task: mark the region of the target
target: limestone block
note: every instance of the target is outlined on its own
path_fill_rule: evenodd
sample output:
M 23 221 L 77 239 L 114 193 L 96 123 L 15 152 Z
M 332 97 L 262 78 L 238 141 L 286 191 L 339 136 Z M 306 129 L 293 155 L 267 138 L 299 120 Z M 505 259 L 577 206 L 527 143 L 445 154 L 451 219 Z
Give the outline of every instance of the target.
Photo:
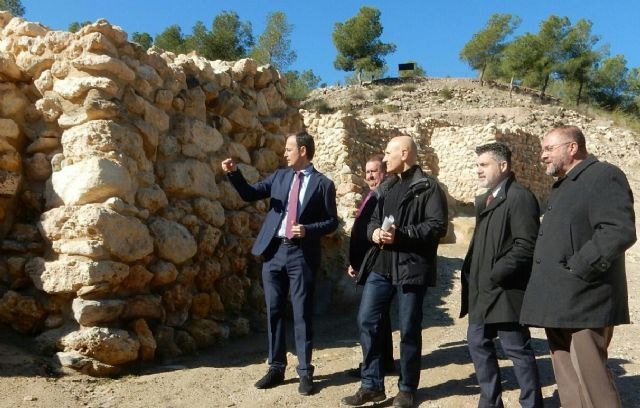
M 268 116 L 270 113 L 268 105 L 265 97 L 263 93 L 258 92 L 256 96 L 256 111 L 259 116 Z
M 15 330 L 22 333 L 31 333 L 42 327 L 45 318 L 47 314 L 44 308 L 34 298 L 21 295 L 15 291 L 9 290 L 0 299 L 0 322 L 10 326 Z
M 200 233 L 198 235 L 198 248 L 199 256 L 212 256 L 223 234 L 221 230 L 217 228 L 213 227 L 209 225 L 205 225 L 204 227 L 200 229 Z
M 244 211 L 236 211 L 227 213 L 227 224 L 230 232 L 238 236 L 246 236 L 250 234 L 249 225 L 249 214 Z
M 193 318 L 184 327 L 187 332 L 192 336 L 199 348 L 210 346 L 228 338 L 229 336 L 229 330 L 227 326 L 212 320 Z
M 197 87 L 187 90 L 184 108 L 184 114 L 199 121 L 206 122 L 207 116 L 206 96 L 203 90 L 199 87 Z
M 19 17 L 15 17 L 9 21 L 7 25 L 3 28 L 2 33 L 3 37 L 15 36 L 38 37 L 44 37 L 49 30 L 43 25 L 39 23 L 26 21 Z
M 0 52 L 0 76 L 7 79 L 17 81 L 22 77 L 22 73 L 15 61 L 15 59 L 12 54 L 4 52 Z
M 182 146 L 182 152 L 184 156 L 205 159 L 208 154 L 219 150 L 224 141 L 221 133 L 213 127 L 209 126 L 204 122 L 197 120 L 187 118 L 180 122 L 176 128 L 176 135 L 178 140 Z
M 55 137 L 40 137 L 27 146 L 26 152 L 29 154 L 32 154 L 40 152 L 44 153 L 48 153 L 59 148 L 61 146 L 59 138 Z
M 109 156 L 113 157 L 113 152 L 117 154 L 122 153 L 135 160 L 140 168 L 145 167 L 146 157 L 143 146 L 143 141 L 139 132 L 134 128 L 122 125 L 110 120 L 93 120 L 66 130 L 62 134 L 61 141 L 64 151 L 65 157 L 77 160 L 82 160 L 99 156 Z
M 267 105 L 270 111 L 278 111 L 286 109 L 286 104 L 284 101 L 282 95 L 278 91 L 274 84 L 272 84 L 260 91 L 266 99 Z
M 189 259 L 195 255 L 197 251 L 197 245 L 194 238 L 184 226 L 176 222 L 160 218 L 155 218 L 150 222 L 149 227 L 155 240 L 154 244 L 158 255 L 163 259 L 179 264 Z
M 164 318 L 164 309 L 162 306 L 162 298 L 156 295 L 139 295 L 128 299 L 124 312 L 121 316 L 124 319 L 133 319 L 142 318 L 148 320 L 160 320 Z
M 159 131 L 152 125 L 139 118 L 133 118 L 133 124 L 139 131 L 142 137 L 144 151 L 147 157 L 151 159 L 155 159 L 157 151 L 159 140 Z
M 141 207 L 150 211 L 152 214 L 165 207 L 168 205 L 168 201 L 167 197 L 165 193 L 158 185 L 154 184 L 153 186 L 146 188 L 139 188 L 136 194 L 136 204 Z
M 229 336 L 232 337 L 239 337 L 248 335 L 250 332 L 250 327 L 251 327 L 249 319 L 241 317 L 237 317 L 239 318 L 229 321 L 229 331 L 230 329 Z
M 144 265 L 134 265 L 130 267 L 129 274 L 121 283 L 118 288 L 125 292 L 139 292 L 147 288 L 147 286 L 153 278 L 153 273 L 149 272 Z
M 239 143 L 231 142 L 227 147 L 230 158 L 231 157 L 239 160 L 246 164 L 251 164 L 251 158 L 247 149 L 245 146 Z M 250 173 L 250 170 L 246 171 Z M 251 180 L 250 183 L 254 183 Z
M 257 64 L 255 60 L 248 58 L 247 58 L 236 61 L 231 70 L 233 80 L 240 81 L 249 75 L 252 76 L 257 73 Z
M 168 109 L 172 106 L 173 98 L 173 93 L 170 91 L 166 89 L 160 89 L 156 92 L 155 101 L 156 105 L 157 105 L 163 109 Z
M 24 161 L 25 171 L 27 178 L 32 181 L 38 181 L 42 182 L 48 179 L 52 173 L 51 163 L 50 162 L 45 154 L 41 152 L 38 152 Z
M 117 285 L 129 274 L 129 267 L 121 263 L 107 260 L 95 261 L 85 257 L 61 255 L 58 260 L 50 261 L 37 257 L 30 259 L 24 267 L 37 288 L 51 294 L 75 292 L 83 286 L 104 283 L 111 285 Z
M 225 222 L 225 214 L 224 209 L 219 201 L 211 201 L 204 198 L 196 198 L 194 202 L 194 210 L 196 215 L 206 222 L 216 227 L 221 227 Z
M 20 174 L 0 169 L 0 195 L 14 196 L 17 192 L 21 182 L 22 178 Z M 5 159 L 7 155 L 0 155 L 0 159 Z
M 170 119 L 168 115 L 161 109 L 148 102 L 145 101 L 144 106 L 144 120 L 149 123 L 156 127 L 159 131 L 164 132 L 168 130 L 170 123 Z
M 61 207 L 50 210 L 41 215 L 39 226 L 44 236 L 51 241 L 72 240 L 71 242 L 54 243 L 54 247 L 62 251 L 82 248 L 82 238 L 88 242 L 84 247 L 92 253 L 98 255 L 101 247 L 117 259 L 130 262 L 143 258 L 153 252 L 153 242 L 148 229 L 141 221 L 134 217 L 122 215 L 105 206 L 96 204 L 91 204 L 78 207 Z M 86 247 L 99 247 L 92 250 Z M 93 245 L 91 241 L 97 241 Z
M 67 99 L 74 99 L 83 96 L 91 89 L 98 89 L 102 91 L 107 95 L 113 97 L 117 95 L 119 91 L 119 87 L 117 83 L 111 79 L 105 77 L 93 76 L 71 76 L 61 80 L 55 80 L 53 83 L 53 91 Z
M 154 336 L 156 340 L 157 344 L 157 351 L 158 355 L 162 358 L 171 358 L 176 357 L 182 354 L 181 349 L 177 346 L 176 341 L 175 330 L 171 327 L 160 325 L 155 330 Z
M 170 195 L 184 198 L 193 197 L 205 197 L 214 200 L 221 196 L 215 181 L 215 176 L 210 167 L 206 164 L 197 160 L 187 159 L 189 160 L 167 162 L 161 165 L 162 169 L 159 173 L 163 190 Z
M 57 253 L 61 254 L 85 256 L 94 260 L 102 260 L 109 259 L 110 255 L 101 240 L 90 239 L 84 238 L 68 239 L 62 239 L 54 241 L 51 248 Z
M 36 110 L 42 114 L 43 118 L 46 122 L 55 122 L 59 118 L 62 113 L 62 108 L 57 98 L 49 96 L 45 96 L 45 97 L 36 101 L 35 106 Z
M 59 346 L 65 351 L 75 351 L 109 365 L 120 365 L 133 361 L 137 359 L 140 346 L 140 342 L 127 331 L 114 328 L 88 327 L 71 333 L 63 337 L 59 341 Z
M 221 279 L 217 285 L 217 289 L 226 310 L 230 311 L 239 312 L 246 301 L 245 283 L 238 275 L 230 275 Z
M 135 78 L 135 72 L 120 60 L 105 54 L 84 53 L 79 57 L 71 61 L 72 66 L 79 70 L 93 73 L 106 72 L 114 75 L 118 78 L 125 81 L 133 81 Z
M 270 65 L 264 65 L 257 68 L 254 80 L 254 87 L 259 90 L 264 88 L 274 79 L 273 70 Z
M 154 359 L 156 350 L 157 348 L 157 344 L 152 332 L 144 319 L 137 319 L 132 323 L 131 327 L 133 331 L 136 335 L 140 343 L 139 357 L 143 361 L 151 361 Z
M 249 129 L 256 128 L 259 122 L 255 114 L 251 111 L 242 107 L 238 107 L 229 113 L 228 112 L 227 118 L 231 121 L 235 128 L 242 129 Z
M 193 317 L 198 318 L 205 318 L 209 315 L 210 307 L 210 297 L 208 293 L 198 293 L 193 296 L 193 298 L 190 312 Z
M 116 47 L 108 37 L 99 32 L 91 32 L 93 33 L 88 33 L 79 38 L 73 46 L 79 47 L 87 52 L 92 52 L 98 54 L 106 54 L 117 57 L 118 51 Z
M 248 205 L 240 196 L 236 190 L 231 184 L 231 183 L 225 180 L 219 184 L 220 190 L 220 197 L 219 201 L 225 209 L 234 210 L 240 209 Z
M 103 363 L 95 359 L 86 356 L 76 351 L 70 351 L 66 352 L 56 352 L 53 359 L 56 369 L 59 374 L 72 374 L 79 373 L 95 377 L 109 377 L 114 376 L 120 373 L 121 369 L 116 366 Z
M 170 284 L 176 281 L 178 274 L 177 269 L 174 264 L 160 260 L 149 266 L 149 270 L 153 273 L 153 277 L 151 283 L 152 286 L 161 286 Z
M 209 258 L 202 262 L 200 271 L 196 277 L 195 282 L 199 290 L 203 292 L 209 292 L 214 290 L 216 281 L 222 276 L 222 269 L 221 265 L 217 260 Z
M 62 201 L 66 205 L 74 205 L 97 202 L 101 202 L 112 196 L 119 197 L 130 203 L 134 203 L 134 190 L 131 178 L 127 170 L 121 165 L 113 161 L 102 158 L 90 158 L 79 163 L 67 166 L 52 174 L 52 185 L 53 191 Z
M 118 319 L 124 309 L 126 303 L 122 300 L 111 299 L 89 300 L 79 298 L 75 298 L 72 303 L 72 309 L 75 320 L 82 326 L 96 326 L 102 323 L 107 323 Z
M 252 156 L 252 162 L 255 168 L 261 173 L 265 174 L 270 173 L 279 167 L 280 163 L 280 158 L 274 151 L 267 148 L 261 148 L 253 151 Z

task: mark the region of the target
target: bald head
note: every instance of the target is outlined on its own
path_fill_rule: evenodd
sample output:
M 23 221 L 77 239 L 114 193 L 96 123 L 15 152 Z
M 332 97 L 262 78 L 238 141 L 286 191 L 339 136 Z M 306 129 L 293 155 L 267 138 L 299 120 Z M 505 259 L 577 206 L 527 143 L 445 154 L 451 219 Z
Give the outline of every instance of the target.
M 388 173 L 400 174 L 415 165 L 417 161 L 417 146 L 415 142 L 411 137 L 403 135 L 392 138 L 389 142 L 385 151 L 385 156 L 383 160 L 386 164 Z

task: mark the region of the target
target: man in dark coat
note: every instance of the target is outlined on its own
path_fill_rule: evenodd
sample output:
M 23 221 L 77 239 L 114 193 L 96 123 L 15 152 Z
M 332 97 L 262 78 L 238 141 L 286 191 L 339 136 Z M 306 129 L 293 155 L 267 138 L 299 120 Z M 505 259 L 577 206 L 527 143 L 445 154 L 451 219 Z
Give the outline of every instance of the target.
M 335 187 L 333 182 L 314 168 L 311 162 L 315 151 L 314 139 L 307 133 L 303 132 L 287 137 L 284 154 L 289 168 L 277 170 L 265 179 L 249 186 L 231 158 L 222 161 L 222 169 L 244 201 L 253 201 L 269 198 L 269 210 L 252 249 L 252 254 L 264 256 L 262 275 L 267 311 L 269 358 L 269 369 L 266 375 L 255 384 L 256 389 L 270 388 L 283 383 L 285 368 L 287 364 L 285 318 L 287 297 L 290 292 L 294 323 L 295 344 L 298 361 L 297 372 L 300 379 L 298 392 L 304 396 L 314 393 L 313 374 L 314 368 L 311 362 L 313 335 L 312 321 L 315 274 L 319 267 L 321 257 L 320 238 L 334 231 L 338 225 Z
M 474 234 L 462 268 L 462 307 L 460 318 L 469 313 L 467 340 L 480 388 L 479 408 L 503 408 L 501 381 L 494 338 L 499 337 L 504 352 L 512 360 L 516 377 L 520 386 L 520 403 L 522 407 L 543 407 L 543 402 L 538 372 L 529 330 L 519 324 L 520 311 L 525 289 L 531 272 L 531 261 L 539 224 L 539 206 L 536 198 L 528 189 L 517 182 L 511 170 L 511 151 L 504 143 L 490 143 L 477 148 L 477 172 L 480 186 L 489 190 L 475 199 L 476 223 Z
M 373 244 L 369 240 L 367 236 L 367 227 L 378 201 L 378 193 L 377 189 L 386 176 L 386 167 L 383 161 L 383 155 L 379 154 L 369 158 L 365 164 L 365 181 L 369 187 L 369 191 L 360 204 L 351 231 L 349 251 L 349 260 L 350 264 L 347 272 L 352 278 L 356 278 L 357 273 L 361 267 L 364 256 Z M 393 346 L 389 315 L 389 311 L 383 314 L 382 326 L 380 330 L 383 354 L 382 359 L 383 370 L 388 374 L 395 371 L 393 353 Z M 360 378 L 361 376 L 362 363 L 360 366 L 349 371 L 350 376 Z
M 437 261 L 436 257 L 439 239 L 446 234 L 448 219 L 446 196 L 436 181 L 422 171 L 417 164 L 417 146 L 409 136 L 400 136 L 392 138 L 386 147 L 384 160 L 389 174 L 393 174 L 378 188 L 382 192 L 368 228 L 368 236 L 372 242 L 380 246 L 381 250 L 368 252 L 362 264 L 374 266 L 366 279 L 358 315 L 358 323 L 363 356 L 361 387 L 355 394 L 341 399 L 344 404 L 354 406 L 386 400 L 381 359 L 382 353 L 379 333 L 383 313 L 387 310 L 394 296 L 398 295 L 398 320 L 401 340 L 400 345 L 400 370 L 398 383 L 399 391 L 393 401 L 393 407 L 412 407 L 419 380 L 422 344 L 422 306 L 427 286 L 435 286 Z M 395 222 L 388 228 L 383 229 L 383 220 L 392 215 Z M 367 259 L 377 253 L 375 260 Z
M 526 290 L 521 313 L 521 323 L 545 328 L 552 355 L 552 361 L 562 407 L 620 407 L 621 403 L 613 378 L 607 367 L 607 349 L 612 337 L 614 326 L 629 323 L 628 299 L 624 256 L 627 249 L 636 241 L 635 220 L 632 191 L 623 172 L 613 165 L 599 161 L 587 152 L 585 138 L 581 130 L 574 126 L 552 129 L 542 140 L 542 159 L 547 174 L 556 177 L 534 249 L 532 274 Z

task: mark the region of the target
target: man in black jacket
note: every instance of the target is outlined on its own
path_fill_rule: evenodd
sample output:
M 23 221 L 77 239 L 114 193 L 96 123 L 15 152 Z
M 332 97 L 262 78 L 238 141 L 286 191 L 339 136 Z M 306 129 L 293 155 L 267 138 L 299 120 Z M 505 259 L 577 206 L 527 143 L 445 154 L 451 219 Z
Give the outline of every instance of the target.
M 439 240 L 446 234 L 448 219 L 446 196 L 436 181 L 422 171 L 417 163 L 417 146 L 409 136 L 399 136 L 392 139 L 387 146 L 384 159 L 388 173 L 392 174 L 380 187 L 380 198 L 368 227 L 368 236 L 372 242 L 380 246 L 381 251 L 369 252 L 367 257 L 377 254 L 375 261 L 365 258 L 363 265 L 373 265 L 371 273 L 367 276 L 358 315 L 363 361 L 361 387 L 354 395 L 343 398 L 342 402 L 347 405 L 358 406 L 387 399 L 384 388 L 384 373 L 381 366 L 382 353 L 379 333 L 382 316 L 397 293 L 398 299 L 398 320 L 401 339 L 400 356 L 399 391 L 393 402 L 394 407 L 412 407 L 419 380 L 422 343 L 422 305 L 427 286 L 435 286 L 437 261 L 436 257 Z M 383 219 L 393 215 L 394 222 L 389 229 L 383 230 Z
M 624 173 L 612 164 L 601 162 L 587 152 L 585 138 L 581 130 L 573 125 L 551 130 L 542 141 L 542 161 L 549 176 L 557 177 L 548 201 L 534 250 L 532 274 L 525 294 L 521 314 L 521 323 L 544 328 L 548 339 L 562 407 L 620 407 L 621 403 L 611 373 L 607 367 L 607 349 L 612 337 L 614 326 L 630 323 L 625 265 L 625 251 L 636 241 L 635 218 L 632 192 Z
M 486 193 L 475 198 L 476 224 L 473 237 L 462 267 L 462 307 L 460 318 L 469 313 L 467 340 L 481 392 L 478 407 L 483 408 L 494 408 L 503 407 L 500 372 L 493 340 L 499 336 L 504 353 L 512 360 L 516 377 L 520 386 L 520 403 L 522 407 L 543 407 L 543 402 L 539 378 L 529 329 L 519 324 L 520 311 L 525 290 L 531 271 L 531 261 L 539 224 L 539 206 L 536 198 L 528 189 L 517 182 L 511 170 L 511 151 L 504 143 L 490 143 L 477 148 L 477 171 L 480 187 L 489 189 Z
M 373 244 L 369 240 L 367 236 L 367 227 L 378 201 L 378 193 L 377 189 L 386 176 L 386 167 L 383 161 L 383 155 L 378 154 L 369 158 L 365 165 L 365 180 L 370 190 L 360 203 L 352 229 L 350 238 L 348 275 L 355 278 L 361 267 L 364 256 Z M 390 323 L 389 312 L 383 313 L 382 326 L 380 330 L 383 354 L 382 359 L 383 370 L 388 374 L 395 371 L 393 353 L 393 347 Z M 359 378 L 361 377 L 362 363 L 360 366 L 349 371 L 349 375 Z

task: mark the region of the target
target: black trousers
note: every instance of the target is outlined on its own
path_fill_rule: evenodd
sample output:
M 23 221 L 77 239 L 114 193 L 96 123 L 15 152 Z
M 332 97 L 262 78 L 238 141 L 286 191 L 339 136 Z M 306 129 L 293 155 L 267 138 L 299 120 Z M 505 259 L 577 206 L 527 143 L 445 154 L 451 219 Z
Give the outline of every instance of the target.
M 498 337 L 505 353 L 513 363 L 513 368 L 521 391 L 519 401 L 522 407 L 542 407 L 543 403 L 539 375 L 531 342 L 530 332 L 527 328 L 515 323 L 476 324 L 470 323 L 468 328 L 467 339 L 469 349 L 474 365 L 481 392 L 478 408 L 498 408 L 503 407 L 501 381 L 495 346 L 493 340 Z

